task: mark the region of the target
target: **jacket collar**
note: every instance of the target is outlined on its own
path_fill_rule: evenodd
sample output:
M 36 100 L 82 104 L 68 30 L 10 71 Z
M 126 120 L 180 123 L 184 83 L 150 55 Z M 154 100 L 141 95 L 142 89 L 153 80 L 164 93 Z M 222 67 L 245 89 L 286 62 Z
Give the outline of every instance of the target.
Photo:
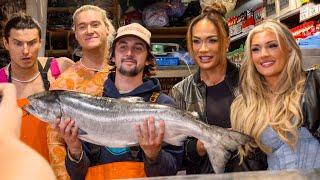
M 154 78 L 147 78 L 143 80 L 143 84 L 138 87 L 125 95 L 126 96 L 139 96 L 140 94 L 144 94 L 150 92 L 157 92 L 161 91 L 160 83 L 158 79 Z M 115 85 L 115 72 L 110 72 L 108 78 L 104 84 L 104 95 L 110 97 L 114 98 L 118 98 L 122 96 L 118 90 Z

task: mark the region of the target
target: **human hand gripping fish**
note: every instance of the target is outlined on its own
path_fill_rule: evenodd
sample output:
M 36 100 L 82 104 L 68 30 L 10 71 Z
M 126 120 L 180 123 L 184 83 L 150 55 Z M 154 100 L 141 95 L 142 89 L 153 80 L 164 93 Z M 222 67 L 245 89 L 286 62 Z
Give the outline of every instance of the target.
M 252 138 L 244 134 L 234 131 L 215 126 L 209 125 L 203 122 L 196 116 L 189 112 L 181 110 L 177 108 L 169 106 L 145 102 L 140 98 L 135 97 L 115 99 L 104 97 L 96 97 L 76 92 L 60 91 L 50 91 L 36 94 L 28 97 L 30 104 L 24 108 L 27 111 L 42 120 L 52 124 L 56 119 L 61 117 L 62 121 L 66 121 L 64 117 L 70 117 L 74 118 L 74 125 L 79 128 L 78 138 L 94 144 L 111 147 L 125 147 L 137 145 L 146 134 L 142 132 L 137 137 L 137 126 L 145 119 L 150 118 L 150 116 L 154 117 L 154 127 L 159 132 L 162 126 L 161 119 L 165 122 L 164 130 L 163 141 L 171 145 L 181 146 L 186 137 L 194 137 L 203 142 L 213 168 L 216 173 L 223 173 L 230 155 L 229 151 L 235 151 L 240 146 L 253 140 Z M 145 141 L 143 145 L 146 151 L 150 150 L 149 142 Z M 159 142 L 162 137 L 158 135 Z M 151 122 L 151 132 L 153 127 Z M 157 143 L 153 142 L 155 147 Z
M 154 161 L 158 156 L 161 149 L 161 145 L 162 145 L 165 132 L 165 124 L 163 120 L 162 119 L 159 123 L 158 130 L 155 125 L 155 121 L 153 117 L 150 117 L 150 118 L 143 121 L 143 125 L 137 124 L 136 127 L 136 133 L 138 138 L 138 142 L 143 151 L 148 159 L 152 161 Z
M 71 119 L 66 117 L 62 122 L 61 119 L 56 119 L 53 124 L 53 128 L 60 133 L 63 138 L 67 144 L 68 152 L 74 160 L 79 161 L 77 160 L 81 160 L 82 148 L 81 142 L 78 137 L 78 131 L 79 129 L 77 125 L 75 125 L 75 120 L 73 120 Z

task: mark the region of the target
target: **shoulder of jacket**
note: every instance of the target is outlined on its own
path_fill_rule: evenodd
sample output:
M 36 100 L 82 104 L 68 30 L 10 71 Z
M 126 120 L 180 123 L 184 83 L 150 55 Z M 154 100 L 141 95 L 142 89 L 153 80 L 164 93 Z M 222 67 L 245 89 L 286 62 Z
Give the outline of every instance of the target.
M 194 79 L 194 74 L 193 74 L 191 75 L 190 75 L 185 78 L 173 86 L 173 88 L 180 88 L 178 89 L 183 88 L 190 85 L 193 81 Z
M 306 72 L 318 70 L 320 69 L 320 64 L 315 64 L 313 65 L 309 68 L 304 71 L 308 71 Z

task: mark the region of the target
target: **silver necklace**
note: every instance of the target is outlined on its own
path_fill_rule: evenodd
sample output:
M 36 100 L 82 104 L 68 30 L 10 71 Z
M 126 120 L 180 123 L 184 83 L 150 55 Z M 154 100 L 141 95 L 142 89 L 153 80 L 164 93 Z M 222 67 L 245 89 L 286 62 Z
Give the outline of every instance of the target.
M 80 60 L 80 64 L 87 69 L 95 72 L 109 72 L 106 70 L 97 69 L 93 68 L 90 68 L 86 66 L 82 63 L 82 57 Z M 103 68 L 102 67 L 102 69 L 103 69 Z
M 27 80 L 20 80 L 16 78 L 12 77 L 11 78 L 12 80 L 22 83 L 28 83 L 33 81 L 37 78 L 39 77 L 40 73 L 39 71 L 35 76 Z M 10 68 L 8 67 L 12 64 L 9 64 L 7 68 L 8 69 Z

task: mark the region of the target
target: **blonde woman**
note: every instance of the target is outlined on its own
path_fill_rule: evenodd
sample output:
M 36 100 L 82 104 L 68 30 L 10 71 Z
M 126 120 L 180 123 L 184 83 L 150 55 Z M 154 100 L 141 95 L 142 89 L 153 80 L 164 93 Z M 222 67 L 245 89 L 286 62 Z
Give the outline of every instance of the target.
M 267 153 L 268 169 L 272 170 L 287 169 L 298 169 L 319 168 L 320 166 L 319 124 L 320 116 L 319 104 L 320 92 L 320 71 L 313 69 L 306 73 L 302 69 L 302 61 L 301 52 L 290 31 L 285 25 L 273 20 L 267 20 L 253 29 L 247 37 L 245 54 L 247 58 L 240 71 L 240 95 L 236 98 L 231 107 L 231 118 L 232 128 L 250 135 L 255 138 L 257 144 L 251 144 L 240 150 L 240 156 L 243 158 L 252 148 L 257 146 Z

